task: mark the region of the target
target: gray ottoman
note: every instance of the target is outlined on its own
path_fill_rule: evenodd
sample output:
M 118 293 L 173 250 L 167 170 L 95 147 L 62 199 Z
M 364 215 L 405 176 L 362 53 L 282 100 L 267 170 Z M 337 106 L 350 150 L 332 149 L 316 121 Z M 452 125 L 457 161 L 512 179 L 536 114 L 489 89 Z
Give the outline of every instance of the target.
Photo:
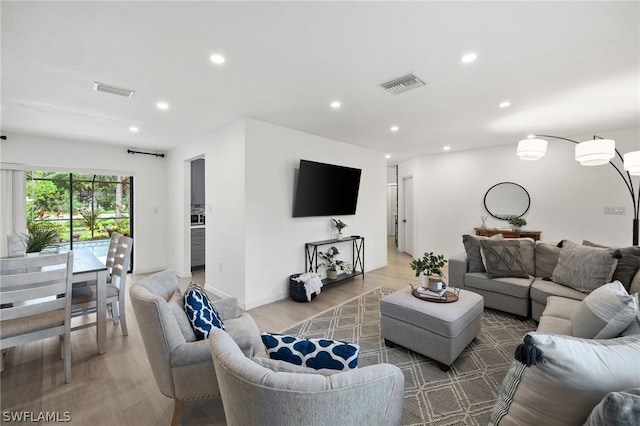
M 380 302 L 381 324 L 381 332 L 387 346 L 400 345 L 437 361 L 442 371 L 448 371 L 450 366 L 471 341 L 476 337 L 480 330 L 481 317 L 484 307 L 483 297 L 475 292 L 460 290 L 458 301 L 453 303 L 436 303 L 418 299 L 411 294 L 411 288 L 407 287 L 382 298 Z

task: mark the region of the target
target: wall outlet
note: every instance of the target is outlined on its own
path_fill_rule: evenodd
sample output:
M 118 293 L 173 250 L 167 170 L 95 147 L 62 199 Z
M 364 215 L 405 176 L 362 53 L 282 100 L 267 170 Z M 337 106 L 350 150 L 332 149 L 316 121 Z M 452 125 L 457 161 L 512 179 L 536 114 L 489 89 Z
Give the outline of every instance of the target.
M 626 213 L 626 208 L 623 206 L 605 206 L 604 209 L 604 215 L 625 215 Z

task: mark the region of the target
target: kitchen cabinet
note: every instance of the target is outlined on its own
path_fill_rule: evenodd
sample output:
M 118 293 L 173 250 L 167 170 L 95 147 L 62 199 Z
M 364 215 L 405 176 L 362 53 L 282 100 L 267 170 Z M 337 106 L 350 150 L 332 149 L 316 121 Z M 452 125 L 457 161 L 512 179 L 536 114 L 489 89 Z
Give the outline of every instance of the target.
M 198 159 L 191 162 L 191 205 L 205 205 L 205 159 Z
M 205 227 L 200 227 L 198 228 L 191 228 L 191 269 L 205 268 Z

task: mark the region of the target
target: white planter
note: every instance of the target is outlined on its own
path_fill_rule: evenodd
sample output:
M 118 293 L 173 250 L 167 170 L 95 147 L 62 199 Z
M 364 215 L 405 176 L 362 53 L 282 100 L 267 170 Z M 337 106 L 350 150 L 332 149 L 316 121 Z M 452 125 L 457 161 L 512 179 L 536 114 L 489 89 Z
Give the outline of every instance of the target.
M 337 240 L 342 240 L 343 236 L 343 234 L 342 233 L 338 233 L 336 237 Z
M 424 288 L 428 288 L 429 286 L 429 277 L 426 275 L 422 274 L 421 277 L 421 286 Z

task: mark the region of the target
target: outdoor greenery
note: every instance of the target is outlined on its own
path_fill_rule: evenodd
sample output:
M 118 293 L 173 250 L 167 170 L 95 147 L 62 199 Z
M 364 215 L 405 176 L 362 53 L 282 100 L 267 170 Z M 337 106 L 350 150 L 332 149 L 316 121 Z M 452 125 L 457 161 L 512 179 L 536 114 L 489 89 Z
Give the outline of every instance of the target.
M 129 236 L 130 222 L 129 212 L 130 196 L 130 182 L 128 176 L 109 176 L 54 172 L 28 171 L 26 183 L 27 193 L 27 221 L 29 230 L 34 226 L 49 228 L 58 231 L 60 242 L 109 239 L 113 230 Z
M 416 271 L 416 277 L 418 277 L 423 273 L 428 276 L 435 275 L 442 277 L 443 273 L 441 268 L 444 267 L 447 262 L 443 255 L 436 255 L 432 252 L 425 252 L 421 259 L 414 259 L 410 264 L 411 268 Z

